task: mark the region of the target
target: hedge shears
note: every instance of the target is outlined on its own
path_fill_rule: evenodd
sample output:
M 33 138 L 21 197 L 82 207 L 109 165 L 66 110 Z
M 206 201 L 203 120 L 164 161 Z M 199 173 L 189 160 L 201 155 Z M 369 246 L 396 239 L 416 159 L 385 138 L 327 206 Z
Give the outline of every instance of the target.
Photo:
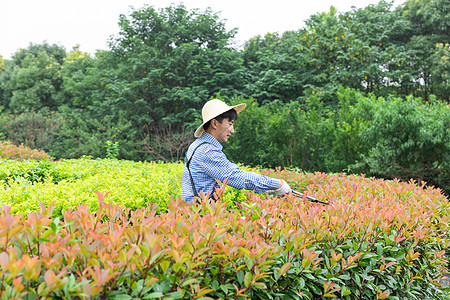
M 315 203 L 319 203 L 325 205 L 330 205 L 330 203 L 321 201 L 317 199 L 310 196 L 306 196 L 306 199 L 311 202 Z M 303 194 L 297 191 L 293 190 L 291 190 L 292 194 L 297 197 L 302 198 L 303 198 Z

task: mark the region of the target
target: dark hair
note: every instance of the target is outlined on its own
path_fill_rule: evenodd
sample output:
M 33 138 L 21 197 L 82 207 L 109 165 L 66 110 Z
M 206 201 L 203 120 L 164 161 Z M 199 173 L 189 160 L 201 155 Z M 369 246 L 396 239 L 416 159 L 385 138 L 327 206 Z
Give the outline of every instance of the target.
M 231 109 L 225 112 L 214 118 L 212 119 L 215 119 L 220 122 L 221 124 L 223 120 L 227 118 L 231 121 L 234 121 L 238 119 L 238 114 L 234 108 Z M 209 121 L 203 125 L 203 129 L 206 131 L 209 127 L 211 123 L 211 120 Z

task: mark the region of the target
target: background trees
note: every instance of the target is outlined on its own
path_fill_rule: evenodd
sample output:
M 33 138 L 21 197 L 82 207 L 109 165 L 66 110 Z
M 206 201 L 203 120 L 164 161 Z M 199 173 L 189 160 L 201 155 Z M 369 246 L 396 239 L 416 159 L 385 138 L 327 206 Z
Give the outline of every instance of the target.
M 435 94 L 440 98 L 449 99 L 448 92 L 448 42 L 450 38 L 448 21 L 442 21 L 449 13 L 449 5 L 443 1 L 426 5 L 408 0 L 405 5 L 394 10 L 391 3 L 382 1 L 375 5 L 370 5 L 363 9 L 355 9 L 349 12 L 339 13 L 332 7 L 328 13 L 319 13 L 311 16 L 306 22 L 306 27 L 297 31 L 285 32 L 282 36 L 269 34 L 264 37 L 256 37 L 247 42 L 243 55 L 250 74 L 248 86 L 248 95 L 256 98 L 261 102 L 279 99 L 285 102 L 293 100 L 307 101 L 310 94 L 319 94 L 325 103 L 336 104 L 336 92 L 340 85 L 384 96 L 391 94 L 402 96 L 412 94 L 427 99 L 430 93 Z M 439 28 L 436 32 L 429 28 Z
M 104 99 L 98 99 L 90 105 L 96 107 L 104 107 L 109 111 L 123 111 L 128 119 L 140 127 L 148 127 L 162 122 L 171 124 L 178 128 L 184 123 L 193 121 L 197 116 L 197 109 L 213 95 L 219 93 L 225 96 L 234 96 L 240 88 L 243 71 L 241 60 L 237 51 L 230 47 L 230 40 L 234 35 L 234 31 L 227 32 L 224 25 L 212 11 L 201 12 L 197 10 L 188 11 L 183 5 L 163 9 L 158 12 L 153 7 L 147 6 L 131 13 L 129 17 L 122 15 L 119 22 L 120 30 L 119 34 L 111 40 L 111 52 L 105 53 L 104 62 L 110 67 L 103 72 L 107 94 Z
M 232 159 L 247 164 L 273 166 L 289 166 L 309 171 L 345 172 L 362 172 L 378 176 L 425 179 L 446 187 L 450 175 L 444 172 L 450 149 L 446 136 L 450 135 L 448 108 L 449 94 L 450 4 L 443 0 L 429 1 L 409 0 L 395 10 L 389 2 L 381 1 L 376 5 L 339 13 L 335 8 L 310 16 L 305 27 L 294 31 L 257 36 L 246 42 L 243 49 L 237 50 L 231 42 L 237 29 L 226 31 L 224 22 L 212 11 L 188 10 L 182 5 L 157 10 L 150 6 L 145 6 L 119 18 L 119 34 L 110 38 L 110 49 L 90 55 L 82 52 L 76 47 L 68 52 L 59 46 L 45 43 L 18 50 L 11 60 L 0 60 L 0 102 L 3 112 L 0 118 L 0 138 L 36 146 L 56 157 L 106 156 L 112 144 L 119 149 L 118 158 L 137 160 L 179 160 L 192 138 L 192 128 L 199 124 L 201 106 L 210 98 L 217 97 L 230 102 L 246 101 L 250 106 L 238 120 L 237 135 L 225 148 Z M 395 131 L 404 126 L 411 128 L 409 133 Z
M 60 71 L 64 58 L 66 54 L 64 49 L 55 45 L 50 45 L 46 43 L 40 45 L 30 45 L 28 49 L 20 49 L 13 57 L 12 62 L 8 63 L 4 72 L 1 85 L 2 93 L 1 104 L 12 111 L 19 112 L 38 110 L 44 107 L 55 109 L 59 106 L 59 94 L 61 91 L 62 80 Z

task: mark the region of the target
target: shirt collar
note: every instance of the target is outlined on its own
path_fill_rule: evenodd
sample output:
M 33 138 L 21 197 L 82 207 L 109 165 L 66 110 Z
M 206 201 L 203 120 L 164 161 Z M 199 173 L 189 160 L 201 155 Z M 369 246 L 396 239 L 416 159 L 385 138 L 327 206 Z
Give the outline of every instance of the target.
M 198 140 L 202 140 L 204 142 L 208 142 L 212 144 L 220 150 L 222 150 L 223 146 L 221 144 L 215 137 L 210 134 L 206 132 L 203 132 L 202 136 L 198 138 L 200 139 Z

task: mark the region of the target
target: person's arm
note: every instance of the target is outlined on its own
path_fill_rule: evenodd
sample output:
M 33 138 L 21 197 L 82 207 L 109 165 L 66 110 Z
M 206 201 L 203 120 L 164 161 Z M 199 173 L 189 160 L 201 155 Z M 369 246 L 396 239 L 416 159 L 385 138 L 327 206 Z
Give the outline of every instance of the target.
M 278 188 L 280 184 L 280 180 L 250 172 L 243 171 L 235 164 L 230 162 L 222 151 L 213 149 L 204 154 L 201 161 L 202 167 L 208 175 L 215 179 L 222 181 L 228 180 L 228 185 L 237 189 L 253 190 L 257 193 L 262 193 L 271 190 L 279 189 Z

